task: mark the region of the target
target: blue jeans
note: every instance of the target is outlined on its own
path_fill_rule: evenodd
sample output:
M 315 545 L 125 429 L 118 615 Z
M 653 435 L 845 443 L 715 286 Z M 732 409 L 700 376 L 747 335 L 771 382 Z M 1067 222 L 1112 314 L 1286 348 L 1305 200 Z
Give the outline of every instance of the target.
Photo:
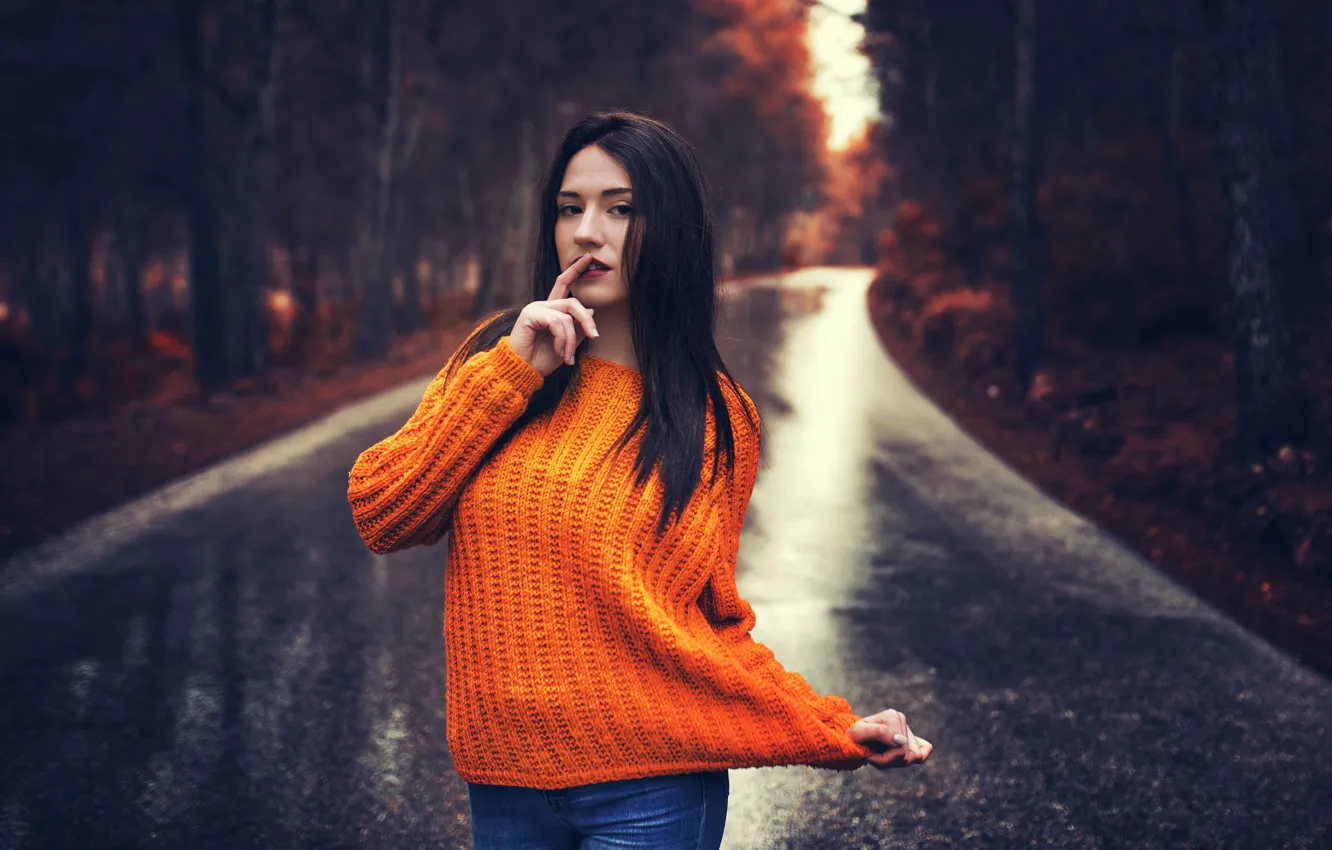
M 654 850 L 716 850 L 720 847 L 727 811 L 729 792 L 729 772 L 724 770 L 610 781 L 551 790 L 468 783 L 474 850 L 601 850 L 609 848 L 650 848 Z

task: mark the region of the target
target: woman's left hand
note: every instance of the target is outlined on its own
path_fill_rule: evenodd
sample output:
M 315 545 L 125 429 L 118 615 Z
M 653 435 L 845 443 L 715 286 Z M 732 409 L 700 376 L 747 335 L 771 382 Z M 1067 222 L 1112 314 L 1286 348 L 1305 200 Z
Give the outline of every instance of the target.
M 850 727 L 847 734 L 853 741 L 864 745 L 875 752 L 868 759 L 869 764 L 879 769 L 906 767 L 924 762 L 933 750 L 930 742 L 913 734 L 907 724 L 905 715 L 898 711 L 889 709 L 874 715 L 862 718 Z

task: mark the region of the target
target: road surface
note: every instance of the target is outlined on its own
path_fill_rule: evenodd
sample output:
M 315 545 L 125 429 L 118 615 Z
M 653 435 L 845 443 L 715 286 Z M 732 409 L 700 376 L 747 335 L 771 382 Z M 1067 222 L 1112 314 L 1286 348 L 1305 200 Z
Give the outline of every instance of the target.
M 815 269 L 737 289 L 726 300 L 722 347 L 730 367 L 759 403 L 769 429 L 768 460 L 758 479 L 741 548 L 740 588 L 758 612 L 755 636 L 821 691 L 841 693 L 862 715 L 895 706 L 936 746 L 928 765 L 907 771 L 837 773 L 798 766 L 734 771 L 725 848 L 1096 847 L 1332 847 L 1332 687 L 1186 594 L 1094 527 L 1059 508 L 978 447 L 924 400 L 881 351 L 866 318 L 867 270 Z M 345 500 L 346 474 L 357 453 L 404 422 L 424 389 L 424 380 L 359 405 L 150 496 L 0 566 L 0 848 L 470 847 L 465 785 L 453 772 L 444 740 L 443 545 L 376 557 L 359 543 Z

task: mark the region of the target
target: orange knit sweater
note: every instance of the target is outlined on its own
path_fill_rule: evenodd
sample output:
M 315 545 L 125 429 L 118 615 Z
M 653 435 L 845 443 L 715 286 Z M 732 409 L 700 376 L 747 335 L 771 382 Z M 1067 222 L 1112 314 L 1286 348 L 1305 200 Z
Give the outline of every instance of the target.
M 704 470 L 698 489 L 664 539 L 653 541 L 661 496 L 657 474 L 635 489 L 632 469 L 642 432 L 615 458 L 612 447 L 638 408 L 643 385 L 638 371 L 591 355 L 580 354 L 578 374 L 555 409 L 528 424 L 483 466 L 479 460 L 523 410 L 544 379 L 505 339 L 458 365 L 456 354 L 428 387 L 416 412 L 400 430 L 361 453 L 350 473 L 348 496 L 357 528 L 368 547 L 379 554 L 438 541 L 449 530 L 444 619 L 447 739 L 459 776 L 472 782 L 551 789 L 604 781 L 705 770 L 797 764 L 836 769 L 855 767 L 871 752 L 845 733 L 860 718 L 840 696 L 821 696 L 749 635 L 756 619 L 750 605 L 738 595 L 734 577 L 741 527 L 758 470 L 758 441 L 740 409 L 754 403 L 723 381 L 736 437 L 736 472 L 708 487 L 714 431 L 709 411 Z

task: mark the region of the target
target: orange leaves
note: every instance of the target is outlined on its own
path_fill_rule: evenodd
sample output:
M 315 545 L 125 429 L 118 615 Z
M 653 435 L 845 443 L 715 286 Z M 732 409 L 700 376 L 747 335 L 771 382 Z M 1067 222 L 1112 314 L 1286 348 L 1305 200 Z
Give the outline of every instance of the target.
M 808 20 L 804 4 L 790 0 L 700 0 L 699 9 L 721 24 L 708 45 L 730 56 L 735 62 L 722 80 L 727 93 L 750 101 L 759 115 L 766 120 L 777 119 L 798 108 L 799 101 L 809 98 L 813 67 L 806 39 Z

